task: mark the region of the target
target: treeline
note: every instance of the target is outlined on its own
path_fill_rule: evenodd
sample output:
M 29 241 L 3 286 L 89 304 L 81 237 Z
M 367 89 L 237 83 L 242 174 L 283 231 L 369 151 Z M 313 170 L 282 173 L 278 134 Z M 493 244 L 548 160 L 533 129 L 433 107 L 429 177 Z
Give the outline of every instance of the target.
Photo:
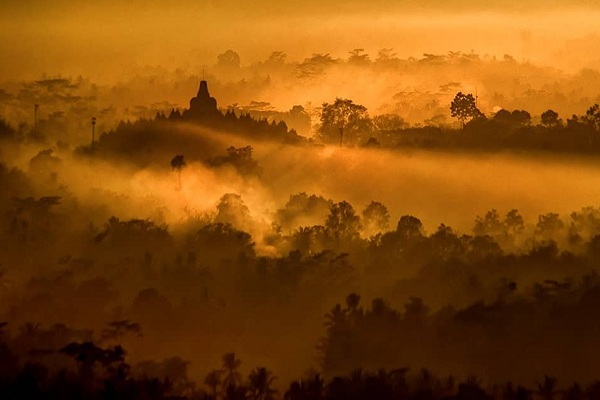
M 565 122 L 553 110 L 549 110 L 542 114 L 540 123 L 533 125 L 531 116 L 526 110 L 501 110 L 489 117 L 481 115 L 465 124 L 464 129 L 451 129 L 440 127 L 428 126 L 417 128 L 410 128 L 393 131 L 379 132 L 381 143 L 389 146 L 410 147 L 434 149 L 455 149 L 537 151 L 549 151 L 559 153 L 580 153 L 594 155 L 600 151 L 600 114 L 598 110 L 598 105 L 594 105 L 583 115 L 574 115 Z
M 223 114 L 219 112 L 214 116 L 202 120 L 194 119 L 189 121 L 177 110 L 172 110 L 168 116 L 159 112 L 154 119 L 141 119 L 134 122 L 122 122 L 113 130 L 102 134 L 99 139 L 100 148 L 105 147 L 110 150 L 128 150 L 126 143 L 134 142 L 149 147 L 153 145 L 165 143 L 170 140 L 169 131 L 170 124 L 177 121 L 193 123 L 207 128 L 241 135 L 254 140 L 273 140 L 284 143 L 296 144 L 304 140 L 293 129 L 289 131 L 285 121 L 270 121 L 265 118 L 254 118 L 249 114 L 245 113 L 237 114 L 232 110 L 228 110 Z
M 28 173 L 0 165 L 2 228 L 0 232 L 0 320 L 9 321 L 12 330 L 30 323 L 32 328 L 62 323 L 80 330 L 101 331 L 108 321 L 133 321 L 141 326 L 143 337 L 124 335 L 110 342 L 94 342 L 103 350 L 118 343 L 138 357 L 160 350 L 201 361 L 206 353 L 228 351 L 231 342 L 261 354 L 285 354 L 285 358 L 309 366 L 314 355 L 320 355 L 319 369 L 327 379 L 359 367 L 367 369 L 428 366 L 437 373 L 466 375 L 474 373 L 486 380 L 529 382 L 547 372 L 567 380 L 590 381 L 597 369 L 598 283 L 594 272 L 600 260 L 600 209 L 589 207 L 564 216 L 552 213 L 540 215 L 535 222 L 526 221 L 516 209 L 503 213 L 493 210 L 475 218 L 471 232 L 462 233 L 443 224 L 427 233 L 418 217 L 406 215 L 393 222 L 386 206 L 376 200 L 357 210 L 352 204 L 305 193 L 292 194 L 266 224 L 253 216 L 241 195 L 226 193 L 207 214 L 190 214 L 178 224 L 169 225 L 147 219 L 111 216 L 106 208 L 80 202 L 65 188 L 43 197 L 44 188 L 34 185 L 36 173 L 49 181 L 42 159 L 56 163 L 51 153 L 35 156 Z M 323 332 L 322 312 L 348 293 L 361 293 L 369 307 L 362 307 L 356 296 L 329 313 L 329 331 Z M 74 341 L 81 344 L 95 339 L 82 332 L 55 345 L 38 347 L 57 350 Z M 231 156 L 244 158 L 249 151 L 231 149 Z M 121 207 L 128 201 L 125 197 L 116 199 Z M 325 336 L 317 351 L 317 338 Z M 94 192 L 104 202 L 106 194 Z
M 590 380 L 564 383 L 551 375 L 543 374 L 535 381 L 520 383 L 509 381 L 483 381 L 473 374 L 460 377 L 454 374 L 440 374 L 426 368 L 410 368 L 396 358 L 394 368 L 357 368 L 348 373 L 325 378 L 317 371 L 308 369 L 301 378 L 280 384 L 272 371 L 264 367 L 256 367 L 244 378 L 240 370 L 242 362 L 233 352 L 223 354 L 221 366 L 213 369 L 200 381 L 195 381 L 188 376 L 188 362 L 177 357 L 171 357 L 159 362 L 147 360 L 133 364 L 127 363 L 127 351 L 120 345 L 98 345 L 91 341 L 71 341 L 64 345 L 60 344 L 79 336 L 92 334 L 75 331 L 63 325 L 55 325 L 47 330 L 29 325 L 22 327 L 17 335 L 8 335 L 4 330 L 7 324 L 3 321 L 0 325 L 0 395 L 2 399 L 21 400 L 53 399 L 152 400 L 272 400 L 276 399 L 295 400 L 447 400 L 451 399 L 462 400 L 600 400 L 600 380 L 594 377 Z M 370 310 L 364 311 L 358 305 L 359 296 L 353 294 L 347 297 L 347 309 L 341 310 L 338 305 L 328 317 L 330 340 L 334 330 L 338 336 L 342 329 L 358 329 L 365 323 L 375 324 L 375 334 L 370 336 L 371 343 L 383 343 L 372 339 L 382 326 L 407 325 L 423 322 L 418 318 L 422 308 L 414 300 L 403 315 L 388 308 L 377 299 Z M 132 325 L 127 321 L 116 321 L 106 329 L 117 337 Z M 349 347 L 347 353 L 352 350 L 367 353 L 363 347 Z M 456 318 L 462 320 L 469 319 L 468 315 L 457 314 Z M 343 335 L 343 340 L 352 340 L 353 336 Z
M 550 109 L 542 113 L 537 124 L 533 123 L 531 114 L 525 110 L 500 110 L 487 116 L 477 108 L 476 99 L 472 94 L 465 94 L 458 92 L 450 106 L 450 114 L 462 123 L 461 128 L 453 128 L 441 118 L 412 126 L 395 114 L 384 114 L 370 118 L 367 108 L 348 99 L 336 99 L 334 103 L 324 103 L 317 138 L 326 143 L 351 146 L 401 148 L 409 147 L 429 149 L 546 151 L 596 154 L 600 149 L 600 109 L 598 103 L 591 106 L 584 115 L 574 115 L 565 121 L 554 111 Z
M 600 278 L 593 272 L 580 278 L 558 281 L 549 279 L 520 290 L 516 282 L 507 280 L 498 285 L 495 299 L 487 302 L 482 300 L 461 308 L 449 306 L 432 311 L 421 298 L 411 297 L 401 310 L 395 309 L 381 298 L 374 299 L 369 307 L 362 308 L 359 295 L 353 293 L 347 297 L 345 306 L 336 305 L 327 315 L 327 332 L 320 345 L 323 370 L 328 376 L 345 373 L 354 368 L 373 370 L 381 367 L 394 369 L 400 360 L 408 366 L 436 365 L 436 370 L 463 376 L 476 373 L 492 381 L 515 380 L 524 382 L 528 376 L 550 373 L 568 380 L 594 380 L 599 366 L 597 362 L 600 347 L 595 343 L 600 327 L 600 320 L 594 312 L 600 305 Z

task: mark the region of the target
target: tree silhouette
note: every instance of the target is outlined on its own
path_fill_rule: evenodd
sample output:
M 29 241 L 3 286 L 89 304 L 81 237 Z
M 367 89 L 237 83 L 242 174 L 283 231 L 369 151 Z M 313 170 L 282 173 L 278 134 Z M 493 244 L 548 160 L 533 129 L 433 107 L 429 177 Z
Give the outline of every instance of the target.
M 176 155 L 171 161 L 171 167 L 177 172 L 178 178 L 178 188 L 181 189 L 181 170 L 187 166 L 183 155 Z
M 217 208 L 217 214 L 215 218 L 215 222 L 220 223 L 230 224 L 236 227 L 243 229 L 251 224 L 251 217 L 249 208 L 245 204 L 241 196 L 236 193 L 226 193 L 220 198 L 216 208 Z
M 451 103 L 450 108 L 451 116 L 458 119 L 464 128 L 465 121 L 472 119 L 477 118 L 483 115 L 476 105 L 476 100 L 472 94 L 463 94 L 462 92 L 458 92 Z
M 345 137 L 347 142 L 354 143 L 360 142 L 363 138 L 368 137 L 372 125 L 366 107 L 355 103 L 349 99 L 336 98 L 333 104 L 325 103 L 323 105 L 321 117 L 321 125 L 318 132 L 319 137 L 326 143 L 334 143 L 338 141 L 342 147 Z
M 94 151 L 95 133 L 95 126 L 97 121 L 96 117 L 92 117 L 91 119 L 92 131 L 92 135 L 91 148 L 92 154 Z M 37 109 L 37 104 L 36 107 Z
M 403 118 L 396 114 L 381 114 L 373 117 L 373 122 L 374 128 L 381 132 L 391 132 L 396 131 L 407 128 L 409 125 Z
M 373 234 L 385 231 L 389 228 L 389 222 L 390 216 L 387 207 L 379 202 L 373 201 L 363 210 L 362 214 L 364 226 L 365 231 L 369 234 Z
M 234 351 L 230 353 L 226 353 L 222 358 L 222 369 L 224 370 L 225 376 L 222 383 L 225 390 L 230 390 L 230 388 L 235 388 L 241 381 L 241 375 L 238 370 L 238 369 L 241 364 L 241 360 L 236 358 Z
M 584 121 L 590 125 L 594 127 L 594 129 L 599 130 L 600 128 L 600 105 L 596 104 L 595 104 L 589 108 L 586 112 L 586 114 L 583 118 Z
M 493 237 L 501 235 L 505 232 L 505 226 L 500 220 L 497 210 L 493 209 L 488 211 L 484 217 L 477 216 L 473 230 L 473 234 L 480 236 L 488 235 Z
M 422 236 L 422 222 L 417 218 L 410 215 L 406 215 L 401 217 L 397 225 L 397 231 L 403 239 L 411 239 Z
M 223 53 L 217 56 L 217 66 L 232 69 L 238 69 L 240 66 L 240 58 L 239 54 L 232 50 L 228 50 Z
M 204 380 L 204 384 L 211 389 L 212 395 L 212 399 L 215 400 L 217 399 L 219 391 L 219 387 L 221 387 L 222 383 L 221 376 L 224 372 L 223 370 L 213 369 L 206 375 Z
M 559 127 L 562 121 L 559 117 L 558 113 L 550 109 L 541 114 L 541 124 L 548 128 Z
M 272 373 L 272 372 L 263 367 L 258 367 L 251 371 L 248 377 L 250 397 L 254 400 L 272 400 L 277 392 L 271 387 L 276 377 Z
M 131 333 L 139 337 L 142 336 L 141 327 L 139 323 L 132 322 L 128 320 L 117 320 L 109 323 L 107 328 L 102 331 L 102 340 L 107 341 L 115 340 L 119 340 L 123 337 Z
M 282 51 L 275 51 L 270 54 L 270 55 L 266 61 L 266 64 L 275 65 L 284 65 L 287 57 L 286 53 Z
M 357 312 L 361 297 L 360 295 L 355 293 L 350 293 L 346 298 L 346 302 L 347 308 L 350 312 L 352 314 L 356 313 L 356 310 Z
M 535 233 L 549 239 L 555 236 L 559 231 L 563 229 L 564 224 L 560 218 L 559 214 L 553 213 L 547 213 L 538 217 L 538 221 L 536 225 L 536 229 Z
M 351 205 L 345 201 L 344 201 L 331 205 L 330 213 L 326 220 L 325 227 L 329 236 L 335 240 L 337 244 L 342 246 L 347 245 L 360 237 L 360 231 L 362 228 L 360 223 L 360 219 Z
M 349 52 L 350 56 L 347 62 L 359 65 L 362 64 L 367 64 L 371 61 L 368 54 L 363 54 L 365 50 L 361 48 L 357 48 Z

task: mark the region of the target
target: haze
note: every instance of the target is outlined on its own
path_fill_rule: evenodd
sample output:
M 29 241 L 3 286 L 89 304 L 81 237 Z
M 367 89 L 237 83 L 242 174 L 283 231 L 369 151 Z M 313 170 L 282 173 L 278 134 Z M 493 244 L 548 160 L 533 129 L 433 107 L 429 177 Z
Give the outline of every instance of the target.
M 516 2 L 439 1 L 421 2 L 358 1 L 308 2 L 209 2 L 186 1 L 171 5 L 161 2 L 116 2 L 56 1 L 50 2 L 25 1 L 21 2 L 4 2 L 0 20 L 0 34 L 5 38 L 0 45 L 4 60 L 0 68 L 2 79 L 38 77 L 41 73 L 93 76 L 95 81 L 117 81 L 123 79 L 123 72 L 135 73 L 147 66 L 160 66 L 170 69 L 189 67 L 196 68 L 211 61 L 225 49 L 231 48 L 239 52 L 245 62 L 263 58 L 275 50 L 285 51 L 292 59 L 302 59 L 314 53 L 329 53 L 336 57 L 345 56 L 350 49 L 361 48 L 372 54 L 383 48 L 393 48 L 400 57 L 417 57 L 424 53 L 443 53 L 448 51 L 477 52 L 501 57 L 508 53 L 520 60 L 528 60 L 571 70 L 599 65 L 596 23 L 600 12 L 595 1 L 560 1 L 544 2 L 543 9 L 534 1 Z
M 600 400 L 600 275 L 600 4 L 596 1 L 383 1 L 127 1 L 0 1 L 0 262 L 0 398 L 18 399 L 393 400 Z

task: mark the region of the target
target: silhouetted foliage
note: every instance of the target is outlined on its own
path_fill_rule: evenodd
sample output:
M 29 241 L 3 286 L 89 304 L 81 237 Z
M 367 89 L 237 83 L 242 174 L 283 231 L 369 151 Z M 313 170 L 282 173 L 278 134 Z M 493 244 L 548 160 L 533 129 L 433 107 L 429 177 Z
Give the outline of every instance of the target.
M 559 117 L 558 113 L 550 109 L 541 114 L 541 123 L 547 128 L 554 128 L 559 126 L 562 124 L 562 120 Z
M 345 143 L 350 145 L 363 142 L 368 138 L 371 130 L 371 122 L 366 107 L 355 103 L 349 99 L 336 98 L 333 104 L 324 103 L 321 115 L 321 125 L 318 132 L 319 137 L 323 142 L 328 143 L 341 144 Z
M 479 118 L 483 115 L 479 110 L 476 105 L 476 101 L 475 97 L 471 94 L 463 94 L 462 92 L 458 92 L 454 98 L 450 106 L 451 116 L 457 118 L 461 122 L 464 128 L 465 121 Z

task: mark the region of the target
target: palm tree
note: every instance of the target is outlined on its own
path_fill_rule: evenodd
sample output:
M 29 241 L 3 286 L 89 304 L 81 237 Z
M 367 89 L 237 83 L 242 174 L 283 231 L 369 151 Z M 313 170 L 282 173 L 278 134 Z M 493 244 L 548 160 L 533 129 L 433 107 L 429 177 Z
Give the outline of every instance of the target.
M 241 364 L 241 360 L 236 358 L 235 353 L 231 352 L 224 355 L 222 359 L 223 363 L 222 367 L 226 375 L 222 383 L 224 388 L 226 389 L 229 387 L 235 387 L 241 380 L 241 375 L 238 371 L 238 369 Z
M 218 396 L 218 389 L 221 384 L 221 375 L 224 371 L 222 370 L 214 369 L 207 374 L 204 380 L 204 384 L 210 388 L 212 392 L 212 400 L 216 400 Z
M 187 165 L 184 159 L 184 155 L 176 155 L 171 161 L 171 165 L 173 169 L 177 171 L 178 177 L 178 188 L 181 189 L 181 172 L 183 168 Z
M 263 367 L 258 367 L 251 371 L 248 378 L 250 386 L 249 385 L 249 390 L 251 394 L 251 398 L 255 400 L 272 400 L 277 391 L 271 388 L 272 383 L 276 378 L 272 373 L 272 372 Z

